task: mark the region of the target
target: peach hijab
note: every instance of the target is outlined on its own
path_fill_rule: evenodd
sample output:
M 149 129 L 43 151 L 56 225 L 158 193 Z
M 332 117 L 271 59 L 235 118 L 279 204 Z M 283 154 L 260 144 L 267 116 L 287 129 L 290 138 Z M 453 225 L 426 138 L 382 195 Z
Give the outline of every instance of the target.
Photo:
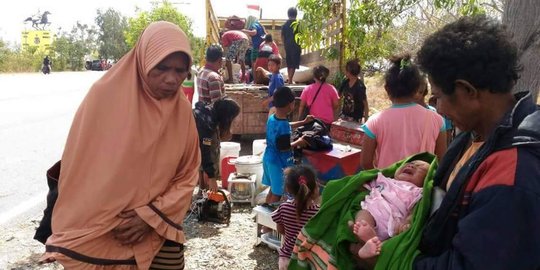
M 52 234 L 47 241 L 45 258 L 56 259 L 67 269 L 100 269 L 113 267 L 117 269 L 147 269 L 166 238 L 182 244 L 186 241 L 181 226 L 186 212 L 190 205 L 193 189 L 197 181 L 200 158 L 197 132 L 190 104 L 180 89 L 172 98 L 158 100 L 149 95 L 148 72 L 172 52 L 185 52 L 191 58 L 189 40 L 183 31 L 176 25 L 166 22 L 157 22 L 149 25 L 141 35 L 135 47 L 129 52 L 100 79 L 93 85 L 77 111 L 69 133 L 62 159 L 62 165 L 59 182 L 59 195 L 52 216 Z M 154 229 L 141 243 L 123 247 L 113 236 L 111 230 L 126 221 L 116 216 L 127 210 L 133 210 Z

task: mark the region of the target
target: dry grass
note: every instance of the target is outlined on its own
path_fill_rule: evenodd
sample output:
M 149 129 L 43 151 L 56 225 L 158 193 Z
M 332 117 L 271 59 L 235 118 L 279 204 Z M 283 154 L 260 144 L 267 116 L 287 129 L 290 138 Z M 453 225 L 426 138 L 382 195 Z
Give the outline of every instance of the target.
M 377 74 L 370 77 L 366 77 L 364 80 L 367 90 L 367 94 L 368 102 L 370 109 L 370 115 L 385 109 L 391 106 L 391 103 L 383 86 L 384 84 L 384 79 L 382 74 Z M 540 106 L 540 95 L 538 95 L 536 103 Z
M 383 86 L 383 77 L 380 73 L 370 77 L 365 77 L 365 83 L 367 90 L 367 96 L 368 102 L 370 109 L 370 115 L 372 115 L 387 108 L 391 106 L 391 103 Z

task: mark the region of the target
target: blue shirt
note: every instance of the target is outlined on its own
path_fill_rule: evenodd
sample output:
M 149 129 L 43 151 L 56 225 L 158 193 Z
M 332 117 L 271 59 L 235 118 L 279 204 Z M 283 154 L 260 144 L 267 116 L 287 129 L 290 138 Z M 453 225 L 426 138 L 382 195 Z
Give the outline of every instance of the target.
M 442 116 L 444 121 L 444 127 L 445 129 L 441 131 L 445 131 L 452 130 L 453 126 L 451 120 L 447 118 L 444 116 Z M 435 112 L 437 112 L 436 108 L 430 105 L 427 105 L 427 108 Z
M 256 30 L 256 34 L 253 36 L 252 37 L 252 44 L 254 49 L 258 50 L 260 46 L 260 45 L 264 40 L 263 36 L 264 38 L 265 33 L 263 28 L 259 22 L 256 22 L 252 24 L 252 26 L 247 30 Z
M 277 89 L 280 87 L 284 86 L 284 80 L 283 76 L 279 73 L 275 73 L 277 74 L 272 74 L 270 75 L 270 79 L 268 91 L 268 96 L 271 97 L 272 97 L 276 89 Z M 273 103 L 271 101 L 269 104 L 269 108 L 273 107 Z
M 283 168 L 293 165 L 293 155 L 292 150 L 286 151 L 279 151 L 277 144 L 277 139 L 283 136 L 287 136 L 290 138 L 292 131 L 289 123 L 287 119 L 280 119 L 275 117 L 275 114 L 272 114 L 268 119 L 266 129 L 266 138 L 267 146 L 263 158 L 263 163 L 269 162 L 279 166 Z

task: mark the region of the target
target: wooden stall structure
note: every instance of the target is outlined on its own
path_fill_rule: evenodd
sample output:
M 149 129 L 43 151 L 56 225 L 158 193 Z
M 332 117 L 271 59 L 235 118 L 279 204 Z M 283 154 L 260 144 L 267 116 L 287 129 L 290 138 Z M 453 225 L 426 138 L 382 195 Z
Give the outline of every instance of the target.
M 225 89 L 226 95 L 237 102 L 240 107 L 240 114 L 233 123 L 232 128 L 233 134 L 241 135 L 244 134 L 266 134 L 266 124 L 268 117 L 268 108 L 262 105 L 263 100 L 268 97 L 267 86 L 261 85 L 231 84 L 226 84 Z M 295 110 L 291 116 L 294 121 L 298 118 L 299 98 L 301 93 L 306 86 L 307 85 L 288 85 L 293 91 L 297 98 L 295 104 Z
M 331 75 L 339 71 L 344 67 L 345 47 L 345 42 L 344 35 L 346 23 L 346 0 L 339 0 L 335 3 L 335 7 L 331 16 L 324 25 L 324 30 L 326 38 L 319 47 L 322 49 L 312 48 L 303 48 L 301 58 L 300 64 L 309 67 L 314 67 L 318 65 L 324 65 L 329 68 Z M 330 60 L 323 56 L 323 50 L 331 48 L 337 51 L 337 58 L 333 60 Z

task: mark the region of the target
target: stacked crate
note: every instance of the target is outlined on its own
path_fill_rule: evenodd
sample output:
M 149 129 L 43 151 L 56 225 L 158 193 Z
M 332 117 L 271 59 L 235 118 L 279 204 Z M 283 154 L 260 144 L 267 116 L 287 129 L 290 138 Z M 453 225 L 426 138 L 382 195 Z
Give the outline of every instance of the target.
M 266 134 L 266 124 L 268 117 L 268 108 L 262 105 L 263 100 L 268 96 L 267 92 L 260 89 L 263 85 L 252 85 L 230 84 L 225 86 L 226 95 L 237 102 L 241 108 L 240 113 L 233 123 L 232 128 L 233 134 Z M 295 109 L 292 113 L 292 121 L 296 121 L 298 118 L 298 110 L 300 102 L 299 97 L 305 85 L 296 85 L 290 86 L 297 97 L 295 104 Z
M 236 101 L 240 107 L 240 112 L 238 116 L 235 119 L 232 124 L 231 130 L 233 134 L 242 134 L 243 132 L 243 113 L 242 109 L 243 105 L 243 100 L 242 98 L 243 96 L 241 91 L 226 91 L 226 96 Z
M 262 105 L 263 100 L 268 96 L 267 92 L 262 91 L 258 90 L 246 91 L 243 96 L 243 134 L 266 134 L 266 124 L 268 116 L 268 108 Z
M 226 95 L 237 102 L 241 108 L 240 113 L 233 123 L 232 130 L 233 134 L 265 134 L 266 130 L 266 124 L 268 113 L 268 108 L 264 107 L 262 104 L 263 99 L 267 97 L 267 92 L 259 90 L 259 86 L 245 86 L 241 88 L 237 86 L 226 86 Z

